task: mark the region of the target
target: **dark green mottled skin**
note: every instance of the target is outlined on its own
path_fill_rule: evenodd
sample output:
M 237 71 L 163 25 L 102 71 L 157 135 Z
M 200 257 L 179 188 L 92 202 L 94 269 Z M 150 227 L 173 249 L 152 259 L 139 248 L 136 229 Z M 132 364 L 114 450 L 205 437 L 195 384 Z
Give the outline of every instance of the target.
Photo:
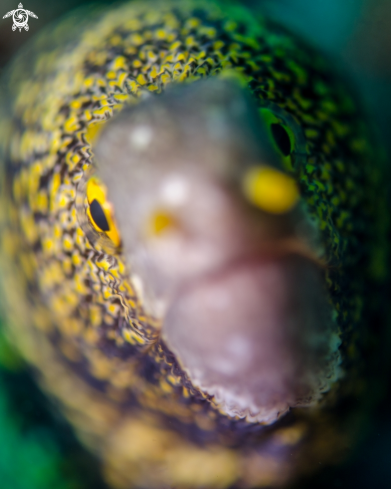
M 357 103 L 327 61 L 279 27 L 252 16 L 241 8 L 201 2 L 134 3 L 85 19 L 71 17 L 52 31 L 48 31 L 14 61 L 6 80 L 7 95 L 3 97 L 1 125 L 1 238 L 5 300 L 13 337 L 27 359 L 39 369 L 43 386 L 57 398 L 84 441 L 106 461 L 106 478 L 115 487 L 198 487 L 259 486 L 283 484 L 318 461 L 338 460 L 360 417 L 347 418 L 334 414 L 339 404 L 349 405 L 366 387 L 361 379 L 371 320 L 370 303 L 375 304 L 377 287 L 384 273 L 386 219 L 381 210 L 380 156 Z M 204 394 L 194 387 L 159 337 L 129 281 L 129 273 L 118 250 L 107 251 L 88 239 L 77 216 L 77 186 L 92 163 L 93 124 L 110 119 L 124 104 L 135 103 L 145 90 L 160 93 L 167 84 L 219 74 L 224 69 L 239 70 L 261 106 L 273 104 L 292 115 L 305 136 L 307 158 L 286 168 L 296 177 L 311 220 L 321 235 L 321 256 L 326 265 L 325 278 L 342 342 L 340 349 L 346 375 L 325 397 L 321 411 L 295 410 L 270 428 L 231 419 L 216 410 Z M 201 476 L 196 467 L 211 463 Z M 190 464 L 186 471 L 180 470 L 185 462 Z

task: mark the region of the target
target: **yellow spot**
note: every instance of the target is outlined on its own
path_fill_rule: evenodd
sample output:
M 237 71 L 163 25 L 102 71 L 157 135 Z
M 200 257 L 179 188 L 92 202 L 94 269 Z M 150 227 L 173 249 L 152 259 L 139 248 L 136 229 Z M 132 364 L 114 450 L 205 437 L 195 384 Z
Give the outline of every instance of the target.
M 124 72 L 120 74 L 118 78 L 118 86 L 122 88 L 126 79 L 128 75 L 126 72 Z
M 110 287 L 104 286 L 102 289 L 102 294 L 104 299 L 106 300 L 110 299 L 113 295 L 112 289 Z
M 131 44 L 133 44 L 137 46 L 142 45 L 144 41 L 143 37 L 139 34 L 135 34 L 131 36 L 130 40 Z
M 111 265 L 107 259 L 103 258 L 99 261 L 96 262 L 97 266 L 105 271 L 108 271 Z
M 129 87 L 133 93 L 134 91 L 136 94 L 139 87 L 138 83 L 136 81 L 132 80 L 128 80 Z
M 157 67 L 155 66 L 153 66 L 150 72 L 150 74 L 149 74 L 151 79 L 155 79 L 159 74 L 158 70 L 157 72 Z
M 114 60 L 113 65 L 113 70 L 117 70 L 116 71 L 122 68 L 122 69 L 126 69 L 126 58 L 122 57 L 124 56 L 119 56 Z
M 161 235 L 165 231 L 170 228 L 175 227 L 175 221 L 172 215 L 167 212 L 158 210 L 152 214 L 149 219 L 147 223 L 147 234 L 151 237 L 155 237 Z
M 59 208 L 66 208 L 70 201 L 70 196 L 66 189 L 62 189 L 64 190 L 60 193 L 59 194 L 57 203 Z
M 70 235 L 64 235 L 63 240 L 63 249 L 66 251 L 72 251 L 74 246 L 73 240 L 72 239 Z
M 65 159 L 69 169 L 69 171 L 73 171 L 78 163 L 80 162 L 81 158 L 81 156 L 77 154 L 73 154 L 70 152 L 68 152 Z
M 189 28 L 194 28 L 198 27 L 201 22 L 198 18 L 191 18 L 186 22 L 186 26 Z
M 121 275 L 124 275 L 126 272 L 126 270 L 124 262 L 118 258 L 117 264 L 118 266 L 118 270 Z
M 106 77 L 109 79 L 115 79 L 116 77 L 116 72 L 114 71 L 109 71 L 108 73 L 107 71 Z
M 78 250 L 74 250 L 73 254 L 72 255 L 72 263 L 77 267 L 81 265 L 82 264 L 82 260 L 80 254 Z M 77 280 L 77 278 L 74 279 Z
M 111 117 L 112 115 L 112 111 L 109 107 L 105 106 L 104 106 L 99 109 L 94 110 L 93 113 L 95 116 L 100 117 Z
M 81 101 L 78 99 L 73 100 L 70 104 L 70 107 L 74 109 L 80 109 L 81 105 Z
M 251 167 L 246 173 L 243 180 L 243 190 L 246 197 L 252 204 L 267 212 L 275 214 L 281 214 L 290 211 L 296 204 L 299 198 L 299 191 L 293 178 L 281 172 L 270 167 Z
M 133 330 L 125 329 L 123 331 L 123 336 L 125 340 L 131 344 L 143 344 L 145 343 L 144 339 Z
M 171 81 L 171 77 L 168 73 L 164 73 L 161 77 L 161 80 L 163 84 L 166 84 L 170 82 Z
M 37 197 L 37 210 L 44 214 L 47 212 L 48 208 L 48 197 L 45 191 L 40 191 Z
M 136 79 L 139 84 L 141 85 L 145 85 L 147 82 L 147 81 L 144 75 L 143 74 L 139 74 Z
M 76 116 L 77 115 L 73 115 L 65 122 L 64 127 L 65 132 L 71 133 L 76 132 L 79 128 L 79 122 Z
M 181 41 L 177 41 L 175 42 L 169 46 L 169 50 L 171 51 L 175 51 L 179 49 L 181 46 Z
M 65 257 L 62 262 L 62 267 L 66 275 L 70 275 L 72 272 L 72 262 L 70 257 Z M 75 297 L 77 296 L 72 296 Z
M 117 101 L 122 103 L 123 102 L 129 99 L 129 96 L 126 94 L 115 94 L 114 97 Z
M 111 43 L 113 46 L 117 46 L 117 45 L 121 44 L 122 40 L 122 38 L 118 35 L 116 35 L 111 38 Z
M 155 34 L 157 39 L 162 40 L 166 38 L 167 34 L 165 30 L 164 29 L 160 29 L 155 32 Z
M 186 61 L 186 54 L 184 53 L 179 53 L 177 57 L 176 56 L 176 61 Z
M 196 44 L 195 38 L 193 36 L 189 36 L 185 41 L 185 43 L 187 47 L 192 46 Z
M 88 143 L 92 144 L 95 140 L 101 131 L 103 127 L 104 123 L 93 123 L 88 125 L 87 131 L 85 135 L 85 137 Z
M 89 77 L 85 79 L 83 83 L 86 88 L 89 88 L 93 86 L 94 82 L 94 78 L 93 77 Z
M 167 376 L 167 380 L 169 381 L 171 385 L 175 386 L 180 384 L 180 378 L 175 376 L 171 374 Z
M 216 37 L 217 33 L 216 29 L 213 27 L 203 27 L 201 30 L 202 35 L 205 35 L 211 38 Z
M 119 308 L 120 307 L 116 304 L 109 304 L 107 308 L 108 311 L 111 315 L 116 316 L 118 312 Z
M 53 210 L 57 193 L 61 183 L 61 178 L 60 174 L 56 173 L 53 175 L 52 182 L 50 192 L 50 196 L 51 210 Z

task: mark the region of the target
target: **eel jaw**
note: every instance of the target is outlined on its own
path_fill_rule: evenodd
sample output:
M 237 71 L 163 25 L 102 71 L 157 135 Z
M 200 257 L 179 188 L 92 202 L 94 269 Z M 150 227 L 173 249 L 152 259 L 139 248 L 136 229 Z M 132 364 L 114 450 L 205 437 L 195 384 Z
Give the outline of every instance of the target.
M 291 255 L 283 258 L 259 259 L 240 262 L 196 281 L 180 292 L 171 305 L 165 318 L 162 330 L 163 337 L 194 385 L 214 398 L 213 403 L 225 414 L 231 417 L 244 418 L 248 421 L 269 424 L 275 421 L 292 407 L 307 407 L 315 405 L 339 376 L 339 341 L 322 286 L 320 273 L 314 264 L 302 257 Z

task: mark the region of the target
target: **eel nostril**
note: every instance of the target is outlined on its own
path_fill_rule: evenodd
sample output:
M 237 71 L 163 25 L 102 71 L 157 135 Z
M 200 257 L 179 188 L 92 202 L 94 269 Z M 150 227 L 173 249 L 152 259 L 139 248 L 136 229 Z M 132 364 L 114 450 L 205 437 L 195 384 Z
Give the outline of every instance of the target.
M 165 210 L 155 209 L 149 216 L 145 224 L 145 238 L 158 238 L 170 231 L 174 231 L 174 230 L 179 228 L 179 224 L 178 220 L 172 212 Z

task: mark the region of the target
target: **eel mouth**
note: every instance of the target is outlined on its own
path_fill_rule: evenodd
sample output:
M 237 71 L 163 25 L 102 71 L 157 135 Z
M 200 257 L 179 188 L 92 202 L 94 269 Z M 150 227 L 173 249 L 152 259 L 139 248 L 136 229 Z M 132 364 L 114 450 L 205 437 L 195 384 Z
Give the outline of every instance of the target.
M 162 336 L 195 386 L 213 397 L 213 402 L 228 416 L 244 418 L 251 422 L 271 423 L 292 407 L 315 405 L 338 376 L 338 336 L 332 320 L 319 269 L 307 259 L 297 255 L 289 255 L 284 257 L 256 258 L 237 260 L 213 273 L 207 274 L 193 281 L 179 291 L 169 307 L 163 323 Z

